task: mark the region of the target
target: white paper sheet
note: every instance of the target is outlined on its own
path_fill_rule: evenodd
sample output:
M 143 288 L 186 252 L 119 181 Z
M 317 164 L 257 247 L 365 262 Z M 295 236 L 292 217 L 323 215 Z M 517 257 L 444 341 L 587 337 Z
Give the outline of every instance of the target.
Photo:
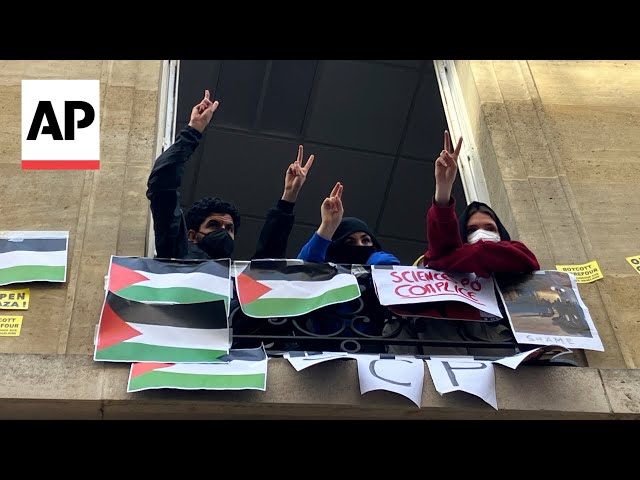
M 353 354 L 358 363 L 358 371 L 361 394 L 376 390 L 385 390 L 397 393 L 408 398 L 420 408 L 425 373 L 423 360 L 407 356 L 377 355 Z
M 299 371 L 322 362 L 343 358 L 350 358 L 350 354 L 341 352 L 288 352 L 283 355 L 284 358 L 288 359 L 292 366 L 298 371 Z
M 461 360 L 449 359 L 445 360 L 441 359 L 426 360 L 435 388 L 441 395 L 455 391 L 462 391 L 479 397 L 487 403 L 497 410 L 497 402 L 495 386 L 495 377 L 492 362 L 488 361 L 481 361 L 465 359 Z

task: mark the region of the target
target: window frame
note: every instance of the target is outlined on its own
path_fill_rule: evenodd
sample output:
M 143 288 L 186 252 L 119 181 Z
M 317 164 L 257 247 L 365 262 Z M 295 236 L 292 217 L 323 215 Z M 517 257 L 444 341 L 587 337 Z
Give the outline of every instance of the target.
M 177 91 L 179 83 L 179 72 L 180 60 L 163 60 L 161 68 L 160 81 L 158 93 L 156 133 L 154 156 L 151 160 L 151 166 L 160 154 L 174 142 L 176 125 Z M 153 225 L 153 220 L 150 210 L 148 216 L 147 240 L 145 249 L 147 257 L 155 257 L 155 239 Z
M 460 175 L 467 202 L 478 201 L 490 204 L 489 194 L 482 166 L 470 122 L 454 60 L 434 60 L 434 66 L 441 94 L 447 122 L 449 126 L 452 139 L 458 139 L 461 135 L 464 139 L 458 162 Z

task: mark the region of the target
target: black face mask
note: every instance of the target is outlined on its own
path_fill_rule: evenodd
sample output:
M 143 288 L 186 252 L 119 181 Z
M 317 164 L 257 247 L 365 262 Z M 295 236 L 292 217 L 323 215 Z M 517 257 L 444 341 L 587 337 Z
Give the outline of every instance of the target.
M 234 246 L 234 241 L 226 230 L 222 228 L 206 234 L 199 232 L 205 236 L 196 245 L 205 252 L 211 259 L 224 258 L 229 258 L 233 252 Z
M 372 254 L 376 251 L 376 247 L 371 246 L 339 245 L 331 244 L 328 249 L 326 257 L 327 261 L 334 263 L 351 264 L 360 264 L 364 265 Z

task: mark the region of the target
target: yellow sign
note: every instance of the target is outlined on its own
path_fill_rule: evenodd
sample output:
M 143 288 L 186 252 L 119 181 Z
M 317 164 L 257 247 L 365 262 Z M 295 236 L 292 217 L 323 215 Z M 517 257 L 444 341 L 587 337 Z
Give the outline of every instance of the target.
M 635 255 L 637 256 L 626 257 L 626 260 L 629 262 L 636 272 L 640 274 L 640 255 Z
M 27 310 L 29 305 L 29 289 L 13 290 L 0 290 L 0 309 L 21 310 Z
M 577 283 L 590 283 L 603 278 L 603 275 L 596 261 L 593 261 L 585 264 L 575 265 L 556 265 L 556 269 L 562 271 L 571 273 L 575 275 Z
M 0 316 L 0 336 L 18 336 L 20 335 L 23 316 Z

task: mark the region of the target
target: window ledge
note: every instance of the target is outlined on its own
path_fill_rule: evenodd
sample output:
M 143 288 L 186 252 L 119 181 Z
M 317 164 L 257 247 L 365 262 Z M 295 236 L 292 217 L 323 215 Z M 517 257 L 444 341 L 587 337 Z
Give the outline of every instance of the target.
M 287 360 L 278 358 L 269 360 L 267 391 L 195 391 L 159 390 L 126 394 L 129 365 L 97 362 L 87 355 L 0 354 L 0 385 L 0 419 L 256 419 L 260 418 L 337 419 L 605 419 L 640 418 L 640 370 L 615 370 L 563 367 L 521 367 L 516 370 L 496 366 L 496 389 L 499 411 L 495 410 L 481 400 L 466 393 L 456 392 L 442 396 L 436 392 L 425 364 L 425 380 L 420 410 L 404 397 L 385 391 L 376 391 L 360 395 L 356 362 L 352 360 L 331 361 L 296 372 Z

